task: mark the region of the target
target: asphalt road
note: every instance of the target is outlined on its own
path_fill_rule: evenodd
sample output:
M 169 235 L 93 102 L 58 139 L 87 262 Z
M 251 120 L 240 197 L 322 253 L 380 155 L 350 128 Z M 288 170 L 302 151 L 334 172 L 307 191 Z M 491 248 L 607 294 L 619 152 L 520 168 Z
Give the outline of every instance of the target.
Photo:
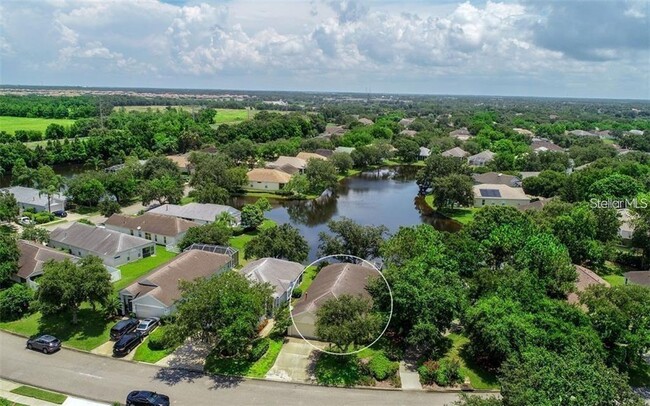
M 343 406 L 352 405 L 431 406 L 446 405 L 457 399 L 456 394 L 348 389 L 301 385 L 278 382 L 212 377 L 149 365 L 129 362 L 64 349 L 54 354 L 46 355 L 25 349 L 25 339 L 0 332 L 0 377 L 11 380 L 77 396 L 107 402 L 124 401 L 128 392 L 135 389 L 148 389 L 169 395 L 173 405 L 199 406 L 228 405 L 330 405 Z

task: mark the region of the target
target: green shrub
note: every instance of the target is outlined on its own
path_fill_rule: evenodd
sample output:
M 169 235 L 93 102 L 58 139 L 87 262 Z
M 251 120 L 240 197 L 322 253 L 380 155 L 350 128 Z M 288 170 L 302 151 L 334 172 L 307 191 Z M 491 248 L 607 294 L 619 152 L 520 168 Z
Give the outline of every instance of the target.
M 388 378 L 397 373 L 399 366 L 398 362 L 393 362 L 388 359 L 383 353 L 379 353 L 372 357 L 372 358 L 368 364 L 368 368 L 371 375 L 377 380 L 382 381 Z
M 418 368 L 418 372 L 420 376 L 420 381 L 424 384 L 430 385 L 436 382 L 438 373 L 440 366 L 438 362 L 429 360 L 425 362 Z
M 96 225 L 89 220 L 85 218 L 81 218 L 76 221 L 79 223 L 80 223 L 88 225 L 94 226 Z
M 45 212 L 40 212 L 33 215 L 33 220 L 38 224 L 42 224 L 47 223 L 54 220 L 55 216 L 53 214 L 43 211 Z
M 34 293 L 31 289 L 22 284 L 17 284 L 11 285 L 11 287 L 0 292 L 0 320 L 6 321 L 7 320 L 15 320 L 20 318 L 30 310 L 30 301 L 33 299 Z
M 249 354 L 249 361 L 254 362 L 258 360 L 266 353 L 269 348 L 270 344 L 270 339 L 266 338 L 262 338 L 253 342 L 251 350 Z
M 296 298 L 296 299 L 301 297 L 303 292 L 302 293 L 302 289 L 299 287 L 295 287 L 292 291 L 292 298 Z
M 464 381 L 464 377 L 461 372 L 461 368 L 460 361 L 456 358 L 452 358 L 450 359 L 446 359 L 441 362 L 445 365 L 445 370 L 447 381 L 448 379 L 449 384 L 461 383 Z
M 152 350 L 156 351 L 163 350 L 169 347 L 170 345 L 168 337 L 165 334 L 165 327 L 161 327 L 156 328 L 153 332 L 151 332 L 149 336 L 148 347 Z

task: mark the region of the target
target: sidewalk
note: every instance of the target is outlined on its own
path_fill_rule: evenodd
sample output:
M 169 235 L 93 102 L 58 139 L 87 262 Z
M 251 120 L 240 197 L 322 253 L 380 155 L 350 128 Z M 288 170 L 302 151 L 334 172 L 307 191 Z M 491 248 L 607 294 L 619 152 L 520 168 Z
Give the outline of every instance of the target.
M 57 404 L 25 396 L 20 395 L 10 392 L 13 390 L 23 385 L 6 380 L 0 379 L 0 397 L 19 404 L 29 406 L 60 406 Z M 62 405 L 65 406 L 110 406 L 109 404 L 86 400 L 84 399 L 68 396 Z

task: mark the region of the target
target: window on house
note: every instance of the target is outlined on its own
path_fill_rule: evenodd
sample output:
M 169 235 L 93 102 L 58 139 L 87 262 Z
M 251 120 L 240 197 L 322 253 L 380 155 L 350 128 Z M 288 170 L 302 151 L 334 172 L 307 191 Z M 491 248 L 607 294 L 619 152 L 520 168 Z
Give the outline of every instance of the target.
M 163 236 L 163 243 L 166 244 L 167 242 L 166 236 Z

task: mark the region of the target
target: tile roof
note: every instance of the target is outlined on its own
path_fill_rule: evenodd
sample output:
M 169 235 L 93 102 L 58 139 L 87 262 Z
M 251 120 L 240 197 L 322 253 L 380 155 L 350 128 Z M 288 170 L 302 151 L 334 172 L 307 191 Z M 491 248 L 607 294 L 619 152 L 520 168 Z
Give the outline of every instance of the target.
M 370 294 L 366 290 L 366 286 L 371 278 L 378 277 L 377 272 L 374 268 L 368 266 L 345 263 L 339 263 L 326 266 L 320 270 L 314 279 L 308 290 L 304 292 L 303 296 L 296 304 L 293 310 L 294 317 L 301 313 L 308 312 L 315 314 L 320 307 L 329 299 L 338 297 L 345 294 L 354 295 L 359 295 L 366 298 L 370 298 Z
M 465 138 L 470 137 L 472 136 L 468 129 L 465 127 L 458 129 L 450 132 L 449 135 L 452 137 L 458 138 L 461 137 Z
M 249 279 L 264 283 L 268 282 L 275 288 L 275 297 L 278 297 L 288 290 L 291 282 L 297 279 L 301 274 L 304 268 L 302 264 L 275 258 L 263 258 L 250 262 L 243 267 L 240 272 Z
M 530 136 L 534 136 L 534 133 L 531 131 L 526 129 L 520 128 L 513 128 L 513 131 L 521 135 Z
M 78 258 L 62 251 L 47 247 L 39 243 L 19 239 L 18 244 L 20 255 L 18 262 L 18 270 L 17 275 L 22 278 L 26 279 L 33 275 L 42 273 L 43 264 L 49 260 L 62 261 L 66 259 L 77 260 Z
M 317 153 L 305 152 L 301 152 L 296 155 L 296 158 L 299 158 L 304 160 L 307 161 L 310 159 L 314 159 L 327 160 L 327 157 Z
M 563 151 L 565 150 L 561 147 L 547 140 L 534 140 L 531 144 L 531 149 L 532 147 L 533 151 L 539 152 L 544 151 Z
M 75 222 L 67 228 L 57 228 L 50 233 L 50 240 L 95 253 L 101 256 L 108 256 L 134 248 L 151 245 L 154 243 L 146 239 L 121 233 L 116 231 Z
M 441 155 L 447 157 L 455 157 L 462 158 L 468 156 L 469 154 L 468 152 L 459 147 L 455 147 L 444 152 L 443 151 Z
M 223 212 L 230 212 L 238 221 L 241 217 L 241 212 L 238 210 L 226 205 L 222 205 L 205 203 L 196 203 L 195 202 L 184 205 L 165 204 L 151 210 L 147 213 L 178 217 L 186 219 L 196 220 L 208 222 L 214 222 L 217 216 Z
M 578 293 L 585 291 L 589 286 L 596 285 L 601 285 L 609 287 L 611 285 L 603 279 L 592 271 L 584 267 L 577 265 L 575 265 L 576 270 L 578 278 L 576 284 L 576 292 L 570 293 L 567 299 L 569 303 L 575 304 L 579 302 Z
M 259 168 L 255 168 L 248 172 L 247 175 L 249 181 L 258 182 L 264 182 L 285 184 L 288 183 L 291 178 L 291 175 L 285 172 L 278 169 Z
M 214 253 L 206 251 L 196 250 L 189 250 L 180 254 L 169 262 L 158 267 L 123 290 L 128 292 L 135 298 L 146 295 L 151 295 L 167 306 L 173 305 L 181 296 L 180 290 L 178 285 L 181 280 L 189 281 L 210 276 L 220 271 L 228 264 L 231 259 L 228 255 Z
M 288 165 L 301 170 L 306 167 L 306 160 L 296 157 L 283 156 L 279 156 L 276 160 L 272 162 L 268 162 L 266 166 L 268 168 L 279 168 L 283 166 Z
M 118 214 L 114 214 L 106 220 L 105 225 L 112 226 L 134 230 L 140 230 L 146 232 L 165 236 L 174 237 L 188 230 L 190 228 L 198 225 L 194 222 L 177 217 L 169 216 L 149 212 L 139 216 L 135 217 Z

